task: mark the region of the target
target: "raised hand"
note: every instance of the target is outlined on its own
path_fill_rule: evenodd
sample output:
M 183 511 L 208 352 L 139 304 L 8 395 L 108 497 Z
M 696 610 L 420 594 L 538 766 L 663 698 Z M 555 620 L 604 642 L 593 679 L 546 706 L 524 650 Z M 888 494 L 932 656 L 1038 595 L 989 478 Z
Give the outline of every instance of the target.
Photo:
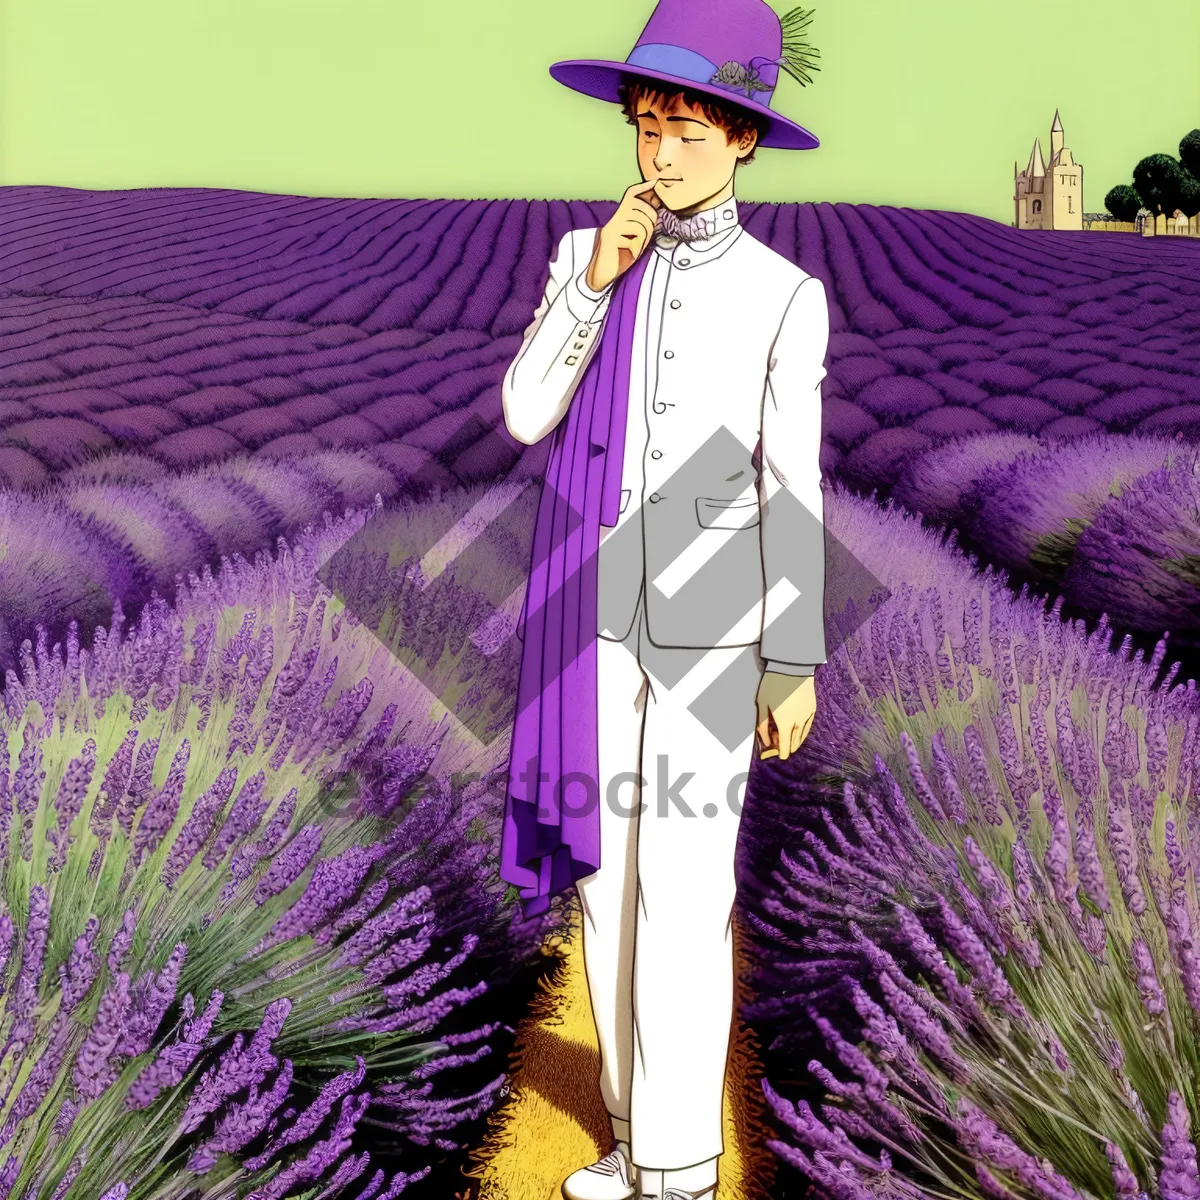
M 601 291 L 632 266 L 650 243 L 657 221 L 657 213 L 664 205 L 651 184 L 643 180 L 627 188 L 611 220 L 597 230 L 592 258 L 586 276 L 586 282 L 593 291 Z

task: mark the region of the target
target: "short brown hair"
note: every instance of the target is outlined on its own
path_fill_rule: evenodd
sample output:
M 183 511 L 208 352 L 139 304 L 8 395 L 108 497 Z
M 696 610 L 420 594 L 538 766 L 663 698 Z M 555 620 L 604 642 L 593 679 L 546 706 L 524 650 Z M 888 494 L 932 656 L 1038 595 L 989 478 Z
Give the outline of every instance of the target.
M 725 131 L 728 144 L 740 140 L 747 132 L 756 131 L 759 143 L 769 127 L 767 121 L 739 106 L 721 101 L 708 93 L 692 89 L 674 90 L 657 82 L 633 75 L 622 74 L 619 86 L 619 98 L 628 123 L 637 126 L 635 106 L 640 100 L 659 101 L 668 108 L 680 97 L 685 105 L 698 108 L 708 120 Z M 749 154 L 739 160 L 741 165 L 749 165 L 754 159 L 758 141 Z

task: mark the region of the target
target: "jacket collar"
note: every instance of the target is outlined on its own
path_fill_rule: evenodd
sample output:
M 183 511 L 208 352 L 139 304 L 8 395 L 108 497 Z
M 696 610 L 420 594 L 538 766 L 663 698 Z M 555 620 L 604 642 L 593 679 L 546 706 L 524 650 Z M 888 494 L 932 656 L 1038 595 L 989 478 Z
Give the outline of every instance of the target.
M 655 234 L 655 251 L 666 258 L 676 267 L 685 270 L 712 260 L 727 250 L 736 240 L 742 229 L 740 222 L 736 198 L 732 197 L 694 215 L 706 218 L 712 227 L 711 235 L 687 244 L 661 232 Z

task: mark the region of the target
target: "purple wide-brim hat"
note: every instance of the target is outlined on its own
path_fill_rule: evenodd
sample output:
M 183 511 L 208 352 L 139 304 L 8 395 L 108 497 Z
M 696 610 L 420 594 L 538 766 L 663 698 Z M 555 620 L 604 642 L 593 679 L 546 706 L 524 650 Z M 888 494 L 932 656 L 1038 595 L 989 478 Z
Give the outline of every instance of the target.
M 619 84 L 624 74 L 704 93 L 736 105 L 764 119 L 768 127 L 757 143 L 766 148 L 815 149 L 821 143 L 811 131 L 768 107 L 778 78 L 783 39 L 780 19 L 765 0 L 660 0 L 634 48 L 625 61 L 578 59 L 559 61 L 548 68 L 552 77 L 569 88 L 605 101 L 619 103 Z

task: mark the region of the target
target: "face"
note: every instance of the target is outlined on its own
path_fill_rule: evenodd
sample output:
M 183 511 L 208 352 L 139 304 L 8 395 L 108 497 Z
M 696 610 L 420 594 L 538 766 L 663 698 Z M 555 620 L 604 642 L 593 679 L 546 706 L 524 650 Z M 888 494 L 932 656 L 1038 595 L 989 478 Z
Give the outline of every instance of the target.
M 680 95 L 671 106 L 664 107 L 662 101 L 639 98 L 634 111 L 637 120 L 639 165 L 644 179 L 654 183 L 656 192 L 665 205 L 673 211 L 685 213 L 718 195 L 731 183 L 738 160 L 754 147 L 757 135 L 752 131 L 739 140 L 729 144 L 724 128 L 711 124 L 701 109 L 684 104 Z

